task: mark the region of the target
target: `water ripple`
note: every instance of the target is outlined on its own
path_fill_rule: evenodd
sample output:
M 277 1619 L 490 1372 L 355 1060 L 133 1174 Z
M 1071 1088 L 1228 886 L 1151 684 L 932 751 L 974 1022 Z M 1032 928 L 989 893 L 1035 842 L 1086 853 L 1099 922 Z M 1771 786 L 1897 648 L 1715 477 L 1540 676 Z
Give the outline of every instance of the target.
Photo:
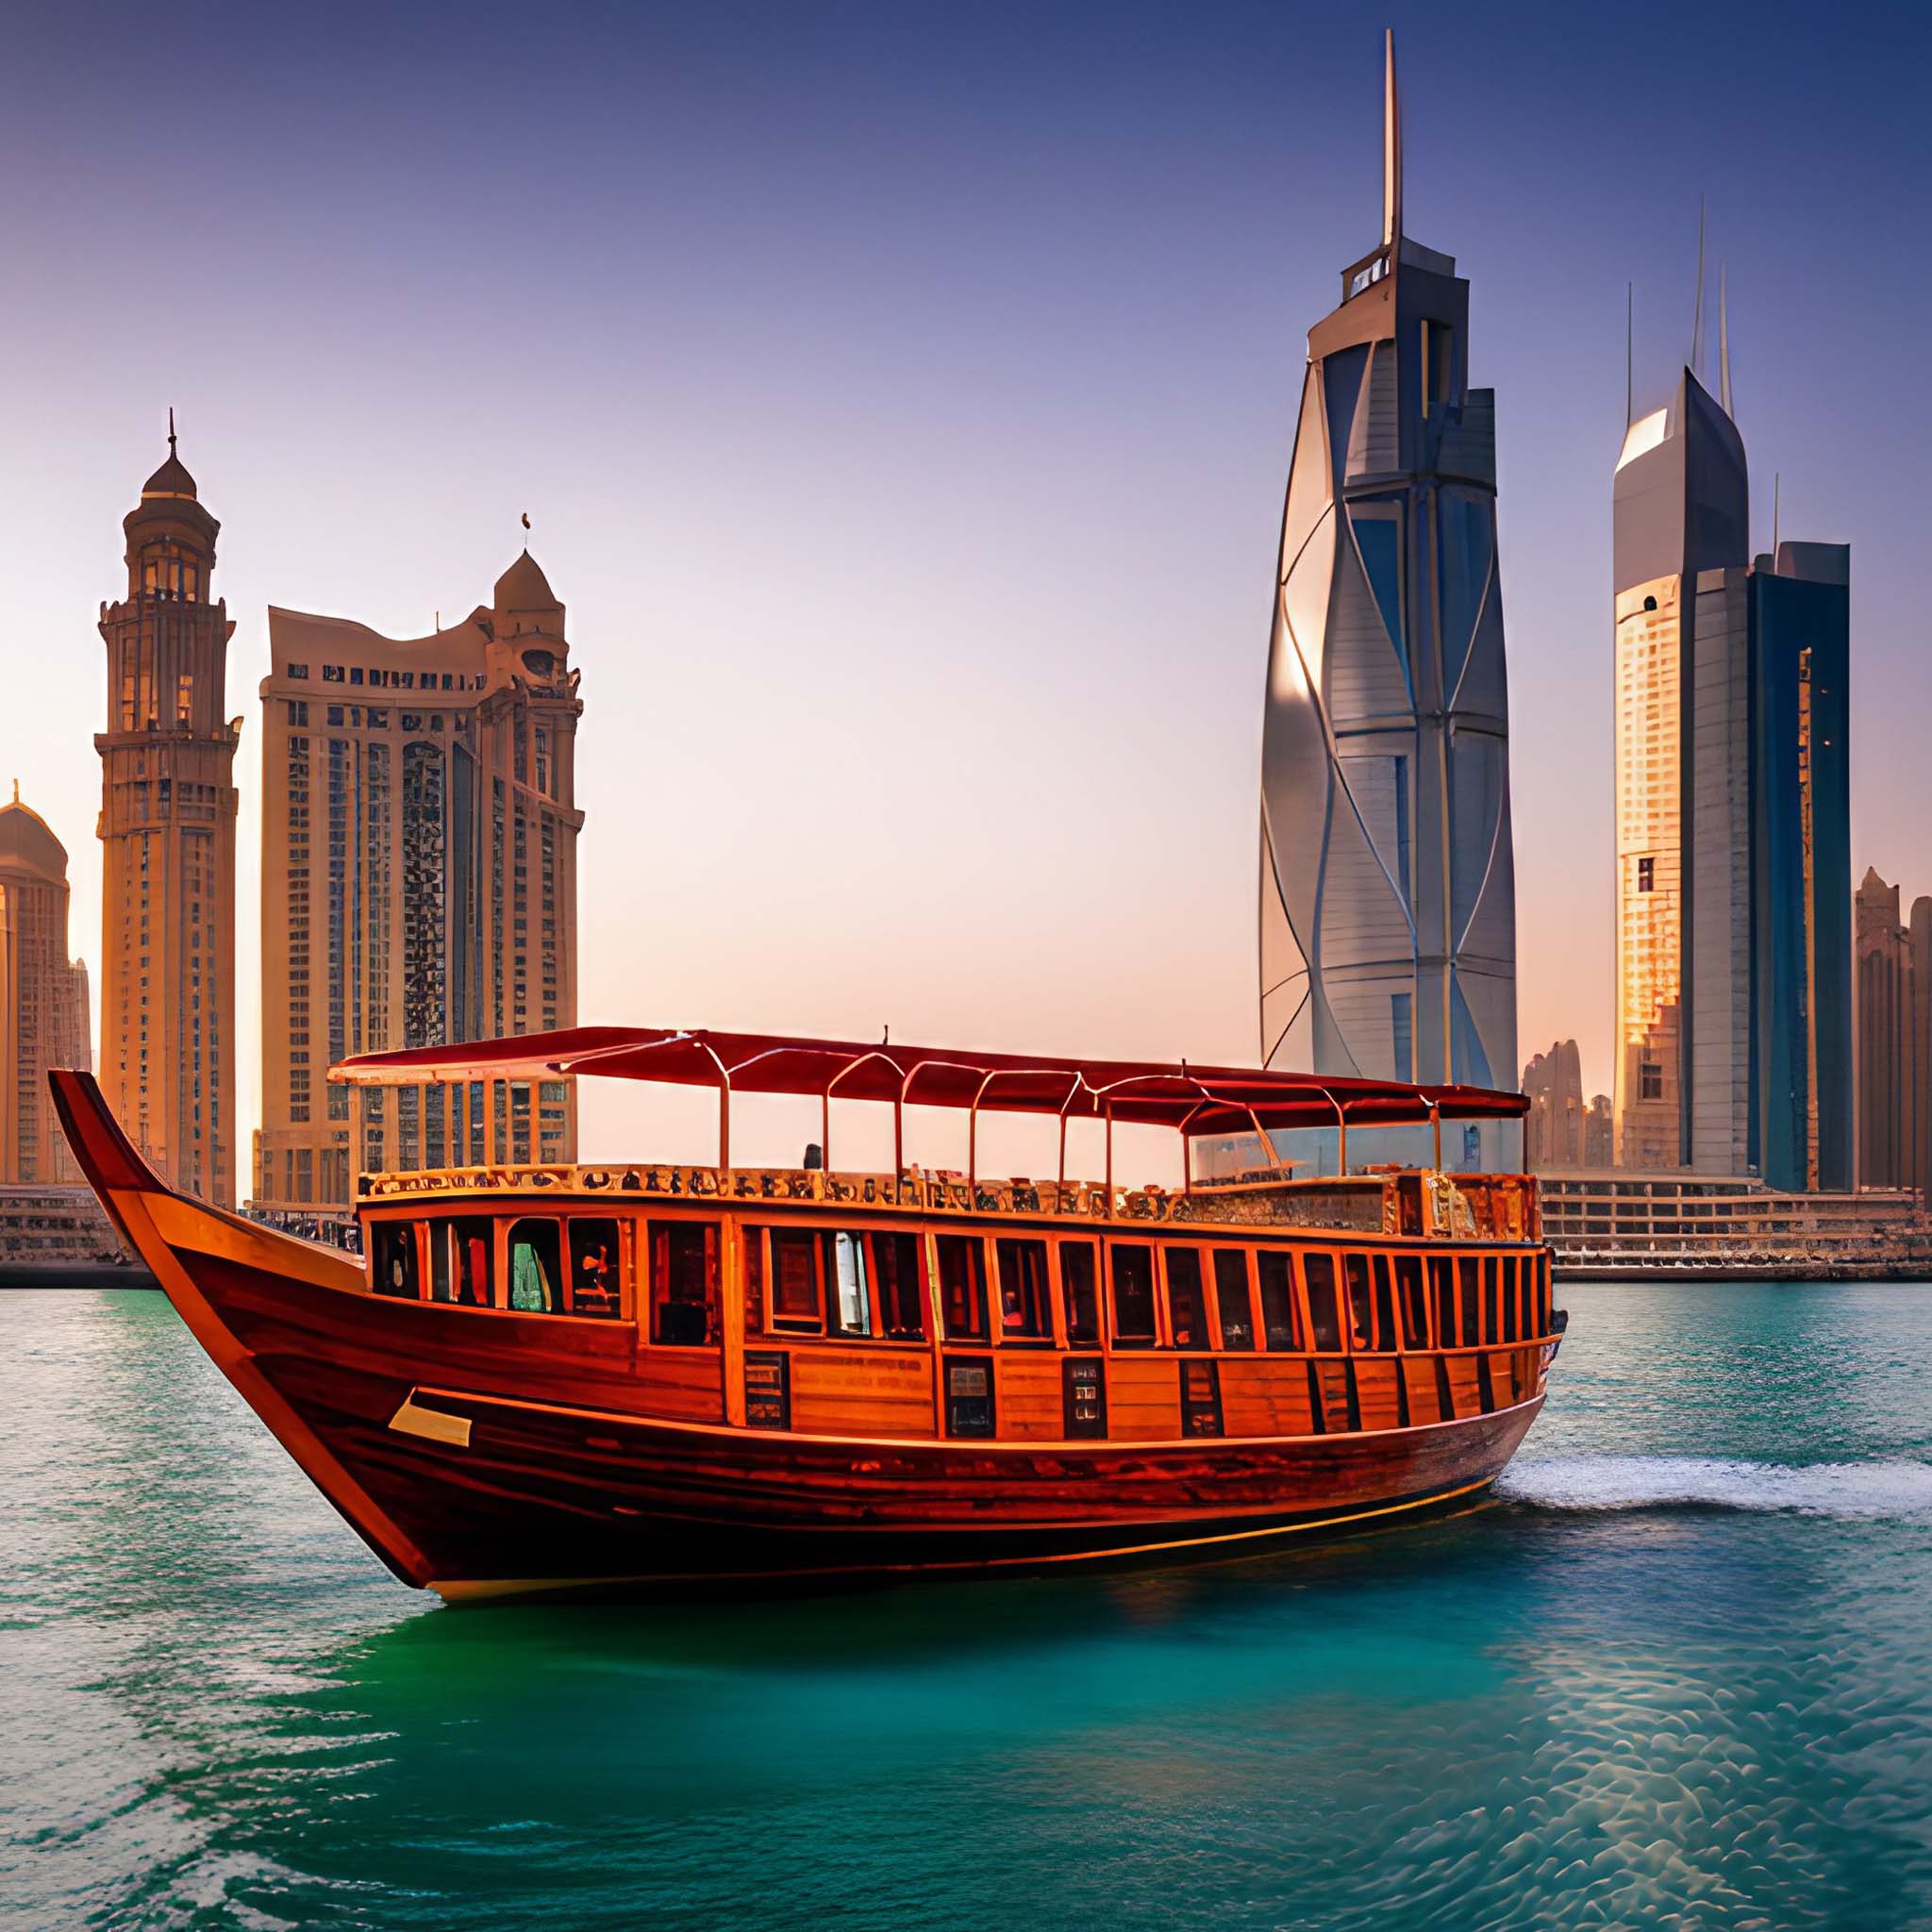
M 1900 1460 L 1790 1466 L 1707 1457 L 1611 1455 L 1519 1460 L 1499 1481 L 1496 1493 L 1507 1499 L 1551 1509 L 1622 1510 L 1684 1506 L 1740 1510 L 1778 1511 L 1857 1520 L 1912 1517 L 1932 1514 L 1932 1463 Z

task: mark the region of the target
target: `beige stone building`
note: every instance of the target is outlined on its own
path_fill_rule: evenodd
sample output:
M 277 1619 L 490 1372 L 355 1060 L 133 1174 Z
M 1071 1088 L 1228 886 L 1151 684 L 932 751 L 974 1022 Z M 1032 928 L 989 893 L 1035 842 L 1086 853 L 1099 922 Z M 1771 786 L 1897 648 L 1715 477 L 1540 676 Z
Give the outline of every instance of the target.
M 100 630 L 108 655 L 108 721 L 94 742 L 103 761 L 103 926 L 100 1074 L 106 1097 L 136 1145 L 175 1186 L 227 1207 L 236 1201 L 234 1067 L 234 887 L 237 795 L 231 777 L 241 722 L 225 717 L 225 651 L 234 627 L 210 593 L 218 523 L 198 501 L 195 482 L 176 454 L 171 422 L 169 458 L 142 487 L 140 502 L 125 519 L 127 588 L 124 601 L 101 607 Z
M 17 784 L 11 804 L 0 807 L 0 1186 L 76 1186 L 81 1180 L 53 1110 L 46 1074 L 52 1067 L 92 1068 L 86 965 L 69 959 L 69 894 L 66 850 L 42 818 L 20 801 Z
M 491 603 L 427 637 L 394 641 L 355 622 L 270 608 L 271 673 L 260 688 L 264 711 L 262 880 L 263 1115 L 254 1159 L 256 1210 L 300 1224 L 347 1210 L 356 1173 L 513 1161 L 566 1162 L 575 1158 L 575 1095 L 569 1083 L 478 1083 L 356 1091 L 326 1082 L 327 1066 L 350 1054 L 571 1026 L 576 1016 L 576 839 L 583 820 L 573 800 L 578 674 L 569 666 L 563 607 L 526 550 L 496 582 Z

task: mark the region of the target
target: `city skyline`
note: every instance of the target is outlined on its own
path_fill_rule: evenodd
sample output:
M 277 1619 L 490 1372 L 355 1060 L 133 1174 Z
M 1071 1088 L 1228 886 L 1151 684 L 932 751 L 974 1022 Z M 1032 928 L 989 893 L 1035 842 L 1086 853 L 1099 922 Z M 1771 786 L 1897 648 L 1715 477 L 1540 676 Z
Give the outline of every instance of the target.
M 1310 97 L 1291 129 L 1225 62 L 1196 55 L 1134 160 L 1119 129 L 1147 97 L 1148 39 L 1104 62 L 1082 145 L 1052 142 L 1033 93 L 971 63 L 954 95 L 1038 136 L 1033 170 L 974 171 L 961 126 L 877 123 L 940 192 L 922 233 L 896 200 L 815 220 L 807 233 L 858 249 L 849 287 L 700 183 L 657 195 L 641 219 L 675 268 L 627 282 L 559 210 L 611 216 L 596 168 L 419 191 L 451 197 L 452 239 L 404 246 L 374 203 L 378 176 L 412 177 L 400 135 L 325 184 L 368 230 L 324 223 L 325 246 L 374 306 L 330 341 L 246 299 L 224 320 L 212 290 L 137 317 L 87 300 L 92 272 L 53 229 L 25 228 L 27 347 L 55 371 L 67 359 L 43 302 L 53 289 L 87 314 L 75 346 L 106 370 L 84 392 L 47 382 L 15 413 L 29 444 L 102 450 L 59 476 L 8 479 L 9 512 L 37 568 L 18 619 L 48 650 L 50 730 L 20 745 L 20 776 L 75 856 L 76 931 L 98 930 L 89 785 L 65 768 L 102 704 L 98 651 L 86 649 L 106 556 L 101 505 L 118 518 L 175 400 L 205 490 L 222 508 L 234 711 L 265 668 L 267 605 L 344 609 L 408 635 L 496 572 L 526 508 L 608 705 L 584 749 L 586 927 L 620 942 L 585 954 L 585 1017 L 770 1021 L 1032 1044 L 1238 1055 L 1251 1049 L 1257 581 L 1293 426 L 1293 348 L 1374 211 L 1374 140 L 1358 109 L 1378 58 L 1371 30 L 1307 32 Z M 1911 708 L 1885 699 L 1911 662 L 1904 515 L 1879 485 L 1904 471 L 1905 428 L 1856 407 L 1857 372 L 1824 371 L 1801 351 L 1822 300 L 1876 255 L 1888 130 L 1846 158 L 1827 153 L 1843 105 L 1828 89 L 1773 198 L 1720 152 L 1726 115 L 1761 114 L 1808 42 L 1781 29 L 1776 61 L 1751 46 L 1695 152 L 1665 139 L 1579 236 L 1557 212 L 1613 141 L 1617 50 L 1561 126 L 1541 108 L 1514 129 L 1491 109 L 1550 47 L 1505 56 L 1459 108 L 1411 94 L 1409 145 L 1432 154 L 1413 225 L 1450 232 L 1473 281 L 1481 378 L 1507 393 L 1501 548 L 1511 632 L 1524 1041 L 1577 1035 L 1589 1091 L 1609 1085 L 1608 467 L 1622 421 L 1624 281 L 1638 280 L 1638 360 L 1654 372 L 1688 346 L 1696 225 L 1681 182 L 1709 184 L 1713 260 L 1726 257 L 1740 406 L 1759 471 L 1784 469 L 1786 526 L 1860 546 L 1854 687 L 1854 865 L 1891 872 L 1924 799 Z M 572 329 L 536 328 L 499 305 L 438 358 L 379 354 L 470 259 L 504 287 L 579 284 Z M 568 150 L 697 154 L 733 130 L 712 45 L 693 27 L 663 58 L 683 112 L 649 137 L 572 130 Z M 1131 949 L 1093 947 L 1148 862 L 1185 875 L 1181 914 Z M 876 107 L 910 51 L 889 33 L 872 58 L 785 111 L 812 125 L 855 89 Z M 230 196 L 226 235 L 283 287 L 305 263 Z M 255 778 L 244 752 L 240 931 L 256 930 Z M 272 166 L 330 129 L 304 124 L 278 142 L 251 108 L 225 142 L 256 143 Z M 953 850 L 945 875 L 877 858 L 878 828 Z M 1412 71 L 1446 56 L 1426 17 L 1394 17 Z M 847 179 L 829 138 L 805 149 L 818 192 Z M 240 1126 L 258 1119 L 256 1042 L 243 1031 Z M 562 28 L 535 36 L 533 72 L 551 72 L 576 45 Z M 1547 192 L 1519 166 L 1530 133 L 1553 142 Z M 782 328 L 746 304 L 759 277 L 788 291 Z M 270 50 L 243 33 L 217 59 L 243 75 Z M 86 71 L 77 47 L 55 48 L 56 99 Z M 1042 178 L 1084 198 L 1023 219 Z M 91 161 L 67 189 L 92 209 L 108 182 Z M 1565 326 L 1529 328 L 1529 310 L 1560 290 Z M 1071 71 L 1065 35 L 1045 34 L 1044 74 Z M 250 1022 L 258 995 L 245 942 L 237 1005 Z M 1508 14 L 1458 30 L 1502 49 Z M 800 800 L 809 808 L 812 866 L 796 863 Z M 938 259 L 959 316 L 929 306 Z M 1451 138 L 1462 111 L 1481 116 L 1480 142 Z M 740 856 L 731 893 L 720 890 L 719 850 Z M 1883 314 L 1864 363 L 1891 356 Z M 1050 250 L 1084 235 L 1073 275 Z M 1024 933 L 1018 961 L 987 934 Z M 1752 547 L 1771 534 L 1760 488 Z M 161 362 L 131 353 L 158 329 Z

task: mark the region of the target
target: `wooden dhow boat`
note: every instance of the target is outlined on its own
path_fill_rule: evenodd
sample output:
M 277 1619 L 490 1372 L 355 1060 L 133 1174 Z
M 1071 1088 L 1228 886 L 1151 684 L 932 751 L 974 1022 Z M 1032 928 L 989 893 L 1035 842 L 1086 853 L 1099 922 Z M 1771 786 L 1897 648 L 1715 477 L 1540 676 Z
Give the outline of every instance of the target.
M 398 1578 L 453 1600 L 960 1570 L 1262 1550 L 1281 1540 L 1390 1521 L 1477 1497 L 1503 1469 L 1539 1411 L 1559 1336 L 1534 1181 L 1522 1174 L 1444 1172 L 1444 1130 L 1475 1153 L 1489 1124 L 1521 1117 L 1521 1096 L 1236 1069 L 1068 1059 L 723 1033 L 605 1027 L 361 1057 L 331 1071 L 349 1083 L 548 1081 L 587 1074 L 718 1090 L 714 1162 L 508 1166 L 363 1175 L 358 1185 L 364 1259 L 284 1235 L 169 1189 L 131 1148 L 89 1074 L 51 1075 L 68 1140 L 112 1221 L 151 1268 L 193 1335 L 319 1489 Z M 824 1137 L 798 1169 L 732 1164 L 732 1102 L 746 1093 L 816 1097 Z M 1053 1181 L 982 1176 L 982 1118 L 1000 1112 L 1058 1117 L 1060 1162 Z M 891 1108 L 893 1162 L 885 1172 L 841 1172 L 824 1163 L 836 1101 Z M 1184 1178 L 1176 1189 L 1115 1185 L 1116 1126 L 1177 1131 Z M 906 1164 L 908 1108 L 963 1109 L 968 1161 L 958 1173 Z M 1066 1176 L 1069 1125 L 1107 1149 L 1100 1181 Z M 1424 1158 L 1363 1163 L 1400 1128 Z M 1327 1153 L 1325 1163 L 1283 1159 L 1299 1136 Z

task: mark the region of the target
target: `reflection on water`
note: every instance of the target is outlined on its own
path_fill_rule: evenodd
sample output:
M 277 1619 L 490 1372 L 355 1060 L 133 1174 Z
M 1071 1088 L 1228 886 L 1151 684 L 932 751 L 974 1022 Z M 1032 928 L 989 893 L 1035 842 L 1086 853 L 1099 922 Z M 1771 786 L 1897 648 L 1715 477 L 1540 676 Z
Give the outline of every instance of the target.
M 444 1610 L 393 1584 L 299 1477 L 155 1296 L 21 1295 L 0 1302 L 0 1920 L 24 1925 L 662 1926 L 1468 1926 L 1491 1924 L 1908 1925 L 1932 1919 L 1932 1402 L 1917 1373 L 1932 1339 L 1932 1295 L 1907 1290 L 1577 1289 L 1555 1397 L 1495 1507 L 1328 1548 L 1206 1568 L 697 1607 Z

